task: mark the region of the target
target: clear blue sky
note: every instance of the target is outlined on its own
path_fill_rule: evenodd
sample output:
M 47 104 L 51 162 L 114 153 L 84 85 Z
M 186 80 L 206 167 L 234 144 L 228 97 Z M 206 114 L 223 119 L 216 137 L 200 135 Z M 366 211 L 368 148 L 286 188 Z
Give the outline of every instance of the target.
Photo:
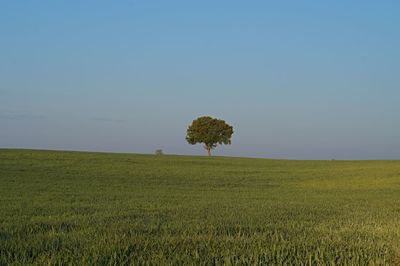
M 343 0 L 339 1 L 91 1 L 10 1 L 0 2 L 0 147 L 11 147 L 152 153 L 160 147 L 167 153 L 188 154 L 205 154 L 202 146 L 190 146 L 185 140 L 186 128 L 193 119 L 201 115 L 209 115 L 224 119 L 235 127 L 232 145 L 217 148 L 214 154 L 223 155 L 307 159 L 400 159 L 400 1 Z

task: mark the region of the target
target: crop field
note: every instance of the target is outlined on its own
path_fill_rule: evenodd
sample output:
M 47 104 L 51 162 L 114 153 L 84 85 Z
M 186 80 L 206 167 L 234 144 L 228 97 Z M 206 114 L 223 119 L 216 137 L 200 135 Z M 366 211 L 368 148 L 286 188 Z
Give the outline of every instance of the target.
M 218 157 L 171 156 L 18 150 L 0 150 L 0 265 L 45 265 L 50 264 L 79 265 L 277 265 L 398 265 L 400 261 L 400 161 L 299 161 Z

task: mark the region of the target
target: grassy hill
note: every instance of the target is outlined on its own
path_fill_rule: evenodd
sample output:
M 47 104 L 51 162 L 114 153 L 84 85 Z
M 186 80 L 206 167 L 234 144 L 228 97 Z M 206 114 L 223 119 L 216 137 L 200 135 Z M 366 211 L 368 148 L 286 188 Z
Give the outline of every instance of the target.
M 223 264 L 398 264 L 400 256 L 400 161 L 297 161 L 216 157 L 163 156 L 19 150 L 0 150 L 0 264 L 74 264 L 78 265 L 97 264 L 199 264 L 206 265 Z

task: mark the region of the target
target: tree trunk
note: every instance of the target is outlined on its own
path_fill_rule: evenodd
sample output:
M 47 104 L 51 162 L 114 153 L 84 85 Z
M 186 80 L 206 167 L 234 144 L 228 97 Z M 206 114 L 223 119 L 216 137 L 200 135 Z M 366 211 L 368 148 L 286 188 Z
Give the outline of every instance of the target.
M 211 148 L 209 147 L 207 147 L 208 156 L 211 156 Z

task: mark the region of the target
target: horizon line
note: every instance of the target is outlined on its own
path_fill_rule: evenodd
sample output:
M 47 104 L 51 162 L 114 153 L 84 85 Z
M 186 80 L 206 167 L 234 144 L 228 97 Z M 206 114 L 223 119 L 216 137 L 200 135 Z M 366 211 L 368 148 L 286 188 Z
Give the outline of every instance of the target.
M 226 158 L 249 159 L 272 160 L 299 161 L 310 161 L 341 162 L 360 161 L 358 162 L 379 161 L 400 161 L 400 159 L 293 159 L 283 158 L 261 157 L 243 156 L 221 155 L 214 155 L 210 156 L 204 155 L 180 154 L 172 153 L 165 153 L 161 155 L 157 155 L 153 153 L 138 153 L 134 152 L 114 151 L 109 151 L 105 150 L 103 151 L 83 149 L 82 150 L 70 149 L 44 148 L 26 148 L 4 147 L 0 147 L 0 151 L 31 151 L 54 152 L 65 152 L 88 153 L 113 154 L 118 155 L 118 154 L 125 155 L 137 155 L 156 156 L 160 157 L 165 156 L 171 156 L 194 157 L 198 157 L 211 158 L 215 157 L 220 158 Z

